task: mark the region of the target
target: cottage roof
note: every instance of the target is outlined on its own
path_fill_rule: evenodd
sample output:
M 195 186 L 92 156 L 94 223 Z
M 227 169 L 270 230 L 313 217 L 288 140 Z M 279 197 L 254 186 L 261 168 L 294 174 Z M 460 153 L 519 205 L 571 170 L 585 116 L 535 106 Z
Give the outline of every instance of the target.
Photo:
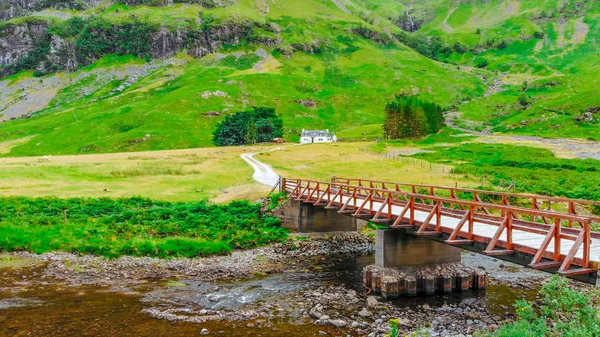
M 308 137 L 312 138 L 319 137 L 328 137 L 333 136 L 333 133 L 329 132 L 329 130 L 302 130 L 301 137 Z

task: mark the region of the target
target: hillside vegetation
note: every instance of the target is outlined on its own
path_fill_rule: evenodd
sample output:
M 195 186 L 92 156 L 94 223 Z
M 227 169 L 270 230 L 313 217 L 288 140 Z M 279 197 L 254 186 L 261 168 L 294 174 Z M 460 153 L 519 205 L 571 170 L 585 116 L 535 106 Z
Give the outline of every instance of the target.
M 600 139 L 600 99 L 597 93 L 598 51 L 600 5 L 593 1 L 557 3 L 553 1 L 445 1 L 339 0 L 277 1 L 234 0 L 165 3 L 156 1 L 76 2 L 43 2 L 38 7 L 16 11 L 24 15 L 0 23 L 0 51 L 7 56 L 0 61 L 5 78 L 0 83 L 0 146 L 5 156 L 98 153 L 212 146 L 212 131 L 229 114 L 256 106 L 274 107 L 284 122 L 285 137 L 294 142 L 302 128 L 328 128 L 353 139 L 381 136 L 385 105 L 397 95 L 414 95 L 450 110 L 451 123 L 464 128 L 550 136 Z
M 279 219 L 260 213 L 261 204 L 251 204 L 246 201 L 238 201 L 225 205 L 209 205 L 205 202 L 170 203 L 141 198 L 110 199 L 106 198 L 89 199 L 13 198 L 0 199 L 0 251 L 27 251 L 41 253 L 55 250 L 115 257 L 123 255 L 164 257 L 193 257 L 228 253 L 235 249 L 245 249 L 283 240 L 287 237 L 287 230 L 279 225 Z

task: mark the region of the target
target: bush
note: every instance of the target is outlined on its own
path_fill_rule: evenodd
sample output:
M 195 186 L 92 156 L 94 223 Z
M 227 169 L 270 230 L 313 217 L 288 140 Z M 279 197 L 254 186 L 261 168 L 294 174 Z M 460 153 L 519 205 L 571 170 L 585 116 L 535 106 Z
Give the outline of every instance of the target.
M 73 17 L 67 20 L 55 23 L 48 28 L 48 32 L 53 35 L 57 35 L 64 38 L 73 37 L 77 36 L 83 29 L 87 23 L 86 20 L 79 17 Z
M 39 39 L 34 41 L 33 49 L 24 57 L 18 60 L 12 67 L 12 72 L 16 73 L 23 70 L 27 70 L 34 69 L 44 61 L 47 59 L 47 56 L 50 51 L 50 39 Z M 44 75 L 38 72 L 37 75 Z
M 598 308 L 600 303 L 598 290 L 594 289 L 588 292 L 574 290 L 568 287 L 566 278 L 555 276 L 540 290 L 541 304 L 519 300 L 515 303 L 517 318 L 515 322 L 503 326 L 495 333 L 489 336 L 508 337 L 514 337 L 563 336 L 567 337 L 588 336 L 600 336 L 600 322 Z
M 192 257 L 227 253 L 236 248 L 248 248 L 286 239 L 287 231 L 279 225 L 279 219 L 260 214 L 260 205 L 242 201 L 233 202 L 228 205 L 209 205 L 205 202 L 171 203 L 139 198 L 110 199 L 106 198 L 86 199 L 28 198 L 0 198 L 0 251 L 14 251 L 25 250 L 40 253 L 57 250 L 114 257 L 122 255 L 166 257 Z
M 411 34 L 402 32 L 393 35 L 397 40 L 419 53 L 432 59 L 442 61 L 451 54 L 453 50 L 461 54 L 465 52 L 465 49 L 458 43 L 452 47 L 445 43 L 438 37 L 429 37 L 419 34 Z
M 531 98 L 526 94 L 525 93 L 521 93 L 518 97 L 517 102 L 525 108 L 531 103 Z
M 488 65 L 488 61 L 486 59 L 482 58 L 476 58 L 474 61 L 474 65 L 478 68 L 484 68 Z

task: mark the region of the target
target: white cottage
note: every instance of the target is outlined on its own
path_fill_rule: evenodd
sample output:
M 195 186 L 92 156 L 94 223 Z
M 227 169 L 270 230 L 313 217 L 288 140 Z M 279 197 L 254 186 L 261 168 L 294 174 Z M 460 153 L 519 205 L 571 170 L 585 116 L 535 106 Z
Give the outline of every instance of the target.
M 324 130 L 304 130 L 303 128 L 300 138 L 300 143 L 302 144 L 321 143 L 336 142 L 337 140 L 335 133 L 330 132 L 328 129 Z

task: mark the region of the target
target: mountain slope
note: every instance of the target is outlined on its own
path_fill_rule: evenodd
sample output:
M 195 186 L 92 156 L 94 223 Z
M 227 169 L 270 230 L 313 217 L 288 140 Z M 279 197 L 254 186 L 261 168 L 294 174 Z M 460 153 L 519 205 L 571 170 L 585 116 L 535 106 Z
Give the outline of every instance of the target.
M 8 120 L 0 125 L 0 151 L 13 156 L 112 152 L 211 146 L 211 132 L 225 114 L 259 105 L 274 106 L 284 119 L 287 139 L 295 140 L 301 128 L 330 128 L 343 138 L 378 136 L 385 103 L 398 94 L 417 94 L 454 110 L 457 125 L 480 129 L 600 139 L 597 111 L 585 115 L 585 110 L 600 106 L 597 95 L 590 95 L 597 86 L 597 62 L 592 61 L 598 37 L 598 6 L 594 4 L 563 11 L 552 1 L 464 1 L 320 0 L 236 1 L 181 3 L 139 1 L 83 2 L 76 6 L 69 2 L 44 2 L 41 7 L 11 11 L 25 15 L 0 23 L 0 45 L 2 70 L 7 76 L 0 83 L 0 119 Z M 556 20 L 565 21 L 563 34 L 554 34 Z M 535 18 L 542 10 L 557 16 L 540 20 Z M 523 107 L 516 102 L 524 92 L 530 101 Z M 476 68 L 482 58 L 488 63 L 484 68 Z M 554 129 L 555 121 L 560 121 L 560 129 Z

